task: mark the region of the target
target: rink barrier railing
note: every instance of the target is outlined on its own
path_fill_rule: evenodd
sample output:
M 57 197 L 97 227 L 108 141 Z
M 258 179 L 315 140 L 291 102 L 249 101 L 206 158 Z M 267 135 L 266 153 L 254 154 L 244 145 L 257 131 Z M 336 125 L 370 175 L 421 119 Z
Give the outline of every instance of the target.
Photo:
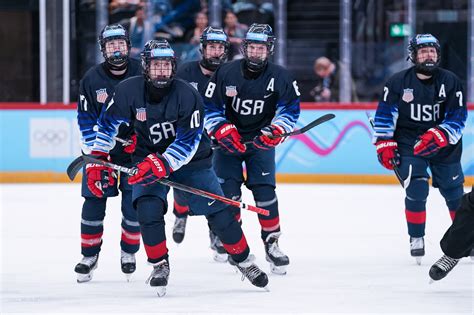
M 299 174 L 291 173 L 277 173 L 277 181 L 283 183 L 314 183 L 355 184 L 398 184 L 395 176 L 375 174 L 370 175 L 366 174 L 341 174 L 303 173 Z M 68 183 L 70 182 L 65 173 L 50 171 L 0 171 L 0 183 Z M 361 110 L 374 111 L 377 106 L 377 102 L 343 103 L 321 103 L 301 102 L 301 110 L 319 110 L 336 111 L 347 110 Z M 77 110 L 76 103 L 65 104 L 61 103 L 46 103 L 46 104 L 22 102 L 12 102 L 4 103 L 0 102 L 0 111 L 5 110 L 38 110 L 42 111 L 47 110 Z M 466 176 L 466 185 L 474 185 L 474 176 Z M 470 111 L 474 110 L 474 103 L 468 103 L 468 108 Z M 81 181 L 80 175 L 73 181 L 77 183 Z

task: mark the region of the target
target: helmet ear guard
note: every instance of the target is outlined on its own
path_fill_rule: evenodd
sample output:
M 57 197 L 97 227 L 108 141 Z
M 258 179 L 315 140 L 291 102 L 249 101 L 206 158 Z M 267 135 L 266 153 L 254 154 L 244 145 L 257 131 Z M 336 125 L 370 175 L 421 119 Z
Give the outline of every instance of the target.
M 272 28 L 267 24 L 261 24 L 254 23 L 250 27 L 246 34 L 245 38 L 243 39 L 241 48 L 241 52 L 245 59 L 247 64 L 248 68 L 253 71 L 259 71 L 263 69 L 266 65 L 268 61 L 268 56 L 273 55 L 274 51 L 275 37 L 273 34 Z M 267 47 L 267 58 L 263 59 L 251 58 L 248 55 L 248 45 L 252 43 L 261 44 L 265 44 Z
M 227 35 L 222 28 L 214 28 L 211 26 L 207 26 L 204 30 L 200 38 L 200 52 L 202 56 L 201 65 L 205 68 L 211 71 L 215 71 L 219 66 L 227 61 L 230 44 L 229 40 Z M 224 53 L 219 57 L 206 58 L 205 53 L 206 46 L 210 43 L 216 43 L 224 45 Z
M 155 88 L 164 88 L 170 85 L 173 80 L 177 70 L 177 61 L 175 56 L 174 51 L 169 44 L 164 38 L 159 40 L 151 40 L 146 43 L 143 50 L 141 54 L 141 62 L 143 74 L 148 82 L 152 84 Z M 150 74 L 150 66 L 151 60 L 163 60 L 170 61 L 172 66 L 171 73 L 169 77 L 164 77 L 152 78 Z
M 410 60 L 415 66 L 415 70 L 419 73 L 427 75 L 432 75 L 433 73 L 439 66 L 441 58 L 441 48 L 439 42 L 436 37 L 430 34 L 418 34 L 411 39 L 407 48 L 408 52 L 407 60 Z M 424 47 L 435 47 L 437 54 L 437 60 L 434 62 L 430 61 L 418 62 L 417 57 L 418 50 Z
M 101 52 L 106 62 L 110 65 L 112 70 L 120 70 L 125 68 L 130 54 L 131 45 L 128 32 L 122 25 L 118 24 L 112 24 L 104 27 L 104 29 L 102 30 L 98 40 Z M 127 53 L 125 54 L 119 51 L 114 52 L 112 55 L 108 56 L 106 49 L 106 43 L 109 41 L 115 40 L 120 39 L 125 41 L 127 46 Z

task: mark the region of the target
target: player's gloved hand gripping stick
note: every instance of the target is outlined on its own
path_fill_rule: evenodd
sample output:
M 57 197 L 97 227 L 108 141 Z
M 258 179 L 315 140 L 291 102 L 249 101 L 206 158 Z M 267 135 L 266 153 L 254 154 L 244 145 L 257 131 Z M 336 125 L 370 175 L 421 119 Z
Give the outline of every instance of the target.
M 411 180 L 412 170 L 412 166 L 410 163 L 408 170 L 408 175 L 406 179 L 403 179 L 399 171 L 398 164 L 395 158 L 391 158 L 390 162 L 393 167 L 394 172 L 397 178 L 404 189 L 408 188 L 409 185 Z M 374 119 L 367 111 L 366 113 L 367 117 L 372 128 L 373 130 L 375 126 L 374 123 Z
M 238 208 L 255 212 L 267 216 L 270 214 L 268 210 L 258 207 L 250 205 L 202 190 L 171 181 L 165 178 L 161 178 L 156 180 L 158 183 L 184 191 L 200 196 L 210 199 L 219 201 Z M 98 159 L 92 156 L 83 155 L 75 159 L 67 168 L 67 174 L 71 181 L 73 180 L 81 168 L 88 163 L 94 163 L 108 167 L 130 175 L 135 175 L 138 169 L 134 168 L 129 168 L 106 161 Z

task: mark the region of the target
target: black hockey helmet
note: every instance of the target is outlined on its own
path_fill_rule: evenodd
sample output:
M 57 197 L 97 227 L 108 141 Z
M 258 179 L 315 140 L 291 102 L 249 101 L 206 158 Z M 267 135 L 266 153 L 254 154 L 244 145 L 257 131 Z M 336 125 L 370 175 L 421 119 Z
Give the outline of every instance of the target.
M 268 60 L 268 56 L 272 55 L 274 51 L 275 36 L 274 36 L 272 28 L 267 24 L 259 24 L 255 23 L 250 26 L 247 32 L 245 38 L 243 39 L 241 49 L 244 57 L 250 70 L 259 71 L 264 68 Z M 247 50 L 250 43 L 266 44 L 267 48 L 268 54 L 267 58 L 263 59 L 255 58 L 249 58 Z
M 118 24 L 112 24 L 104 27 L 99 36 L 98 40 L 100 47 L 100 49 L 106 62 L 113 66 L 121 66 L 127 63 L 130 52 L 131 45 L 129 35 L 126 29 L 122 25 Z M 120 51 L 114 51 L 112 55 L 108 56 L 106 49 L 106 42 L 116 39 L 121 39 L 125 40 L 127 47 L 127 54 L 124 54 Z
M 204 30 L 201 35 L 200 40 L 200 52 L 202 56 L 202 60 L 201 63 L 203 67 L 211 71 L 215 71 L 219 66 L 227 61 L 228 54 L 230 43 L 228 37 L 222 28 L 215 28 L 211 26 L 207 26 Z M 205 49 L 208 43 L 216 43 L 224 45 L 224 53 L 219 57 L 206 58 L 204 52 Z
M 415 65 L 417 72 L 428 75 L 432 74 L 438 67 L 441 59 L 441 50 L 439 42 L 436 37 L 430 34 L 418 34 L 411 39 L 407 48 L 408 52 L 408 59 Z M 434 47 L 436 50 L 438 56 L 436 62 L 432 62 L 428 60 L 424 62 L 420 63 L 417 60 L 417 53 L 419 49 L 424 47 Z
M 162 88 L 166 87 L 170 85 L 176 73 L 177 63 L 174 51 L 169 44 L 167 40 L 163 39 L 157 40 L 151 40 L 146 43 L 143 50 L 141 54 L 141 62 L 143 73 L 147 81 L 151 83 L 154 87 L 158 88 Z M 156 78 L 152 79 L 150 75 L 150 64 L 151 60 L 166 60 L 171 61 L 172 68 L 171 75 L 168 77 L 160 76 Z

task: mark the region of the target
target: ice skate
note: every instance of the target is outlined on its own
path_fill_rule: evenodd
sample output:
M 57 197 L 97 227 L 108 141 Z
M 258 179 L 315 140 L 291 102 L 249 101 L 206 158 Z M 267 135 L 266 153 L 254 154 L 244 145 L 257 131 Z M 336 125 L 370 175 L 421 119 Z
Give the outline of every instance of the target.
M 280 275 L 284 275 L 287 273 L 286 268 L 289 264 L 289 260 L 288 256 L 284 254 L 281 250 L 278 245 L 278 239 L 282 232 L 276 232 L 268 235 L 266 239 L 265 244 L 266 259 L 270 264 L 271 272 Z
M 254 286 L 266 289 L 268 291 L 267 287 L 268 282 L 268 278 L 266 274 L 254 263 L 255 259 L 254 255 L 250 254 L 247 259 L 242 262 L 238 263 L 233 260 L 231 256 L 229 256 L 228 260 L 230 264 L 236 267 L 242 274 L 242 282 L 246 277 Z
M 213 252 L 213 259 L 217 262 L 223 263 L 227 262 L 228 258 L 228 255 L 222 243 L 219 238 L 215 233 L 210 230 L 209 231 L 210 243 L 210 247 Z
M 424 255 L 425 255 L 425 251 L 424 238 L 422 237 L 417 238 L 413 237 L 410 237 L 410 248 L 411 256 L 415 258 L 418 265 L 421 265 L 421 260 Z
M 80 262 L 75 266 L 75 271 L 77 275 L 77 282 L 80 283 L 87 282 L 91 280 L 93 276 L 93 272 L 98 266 L 98 254 L 97 254 L 93 256 L 84 256 Z
M 136 262 L 135 255 L 130 253 L 127 253 L 122 250 L 121 253 L 121 269 L 124 274 L 125 274 L 127 282 L 129 282 L 132 274 L 136 269 Z
M 184 239 L 186 226 L 187 220 L 187 216 L 183 217 L 176 217 L 176 219 L 173 228 L 172 236 L 174 241 L 178 244 L 182 243 L 183 239 Z
M 168 281 L 170 270 L 169 265 L 167 260 L 164 259 L 159 262 L 152 264 L 154 269 L 149 277 L 146 282 L 148 284 L 155 289 L 158 296 L 161 297 L 166 294 L 166 288 Z
M 443 255 L 436 263 L 432 265 L 429 271 L 430 281 L 430 283 L 443 279 L 452 269 L 456 266 L 460 259 L 455 259 L 450 257 L 446 255 Z

